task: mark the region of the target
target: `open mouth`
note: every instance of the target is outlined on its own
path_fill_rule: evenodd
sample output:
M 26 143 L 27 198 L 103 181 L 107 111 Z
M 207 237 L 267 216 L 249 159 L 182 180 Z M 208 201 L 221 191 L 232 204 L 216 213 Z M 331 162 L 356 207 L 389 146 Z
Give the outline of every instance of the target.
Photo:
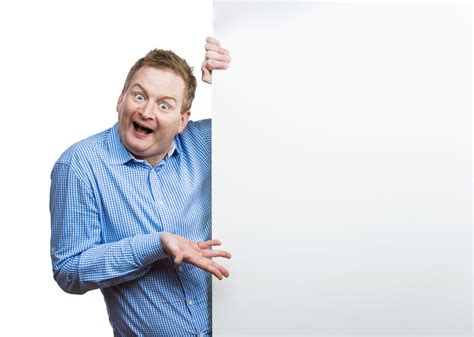
M 141 125 L 134 121 L 133 120 L 133 125 L 135 130 L 140 133 L 149 134 L 153 132 L 153 130 L 145 127 Z

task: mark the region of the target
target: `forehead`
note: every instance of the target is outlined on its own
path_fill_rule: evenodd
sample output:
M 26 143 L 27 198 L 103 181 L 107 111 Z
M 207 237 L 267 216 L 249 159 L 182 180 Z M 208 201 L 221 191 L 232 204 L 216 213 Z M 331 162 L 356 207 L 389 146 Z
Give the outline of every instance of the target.
M 163 70 L 145 66 L 137 70 L 130 81 L 129 88 L 131 88 L 135 85 L 138 84 L 146 90 L 148 95 L 153 96 L 170 96 L 175 97 L 179 102 L 183 99 L 185 86 L 184 81 L 180 76 L 169 70 Z

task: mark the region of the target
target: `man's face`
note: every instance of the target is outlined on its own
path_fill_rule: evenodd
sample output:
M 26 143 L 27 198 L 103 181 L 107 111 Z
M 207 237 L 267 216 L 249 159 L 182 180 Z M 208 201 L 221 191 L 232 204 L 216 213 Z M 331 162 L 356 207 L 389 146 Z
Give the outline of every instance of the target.
M 168 152 L 176 134 L 182 132 L 188 121 L 190 112 L 181 113 L 185 84 L 181 77 L 170 71 L 157 69 L 150 67 L 141 67 L 134 75 L 127 90 L 119 96 L 116 110 L 119 114 L 119 132 L 122 143 L 137 159 L 143 159 L 154 165 L 161 161 Z

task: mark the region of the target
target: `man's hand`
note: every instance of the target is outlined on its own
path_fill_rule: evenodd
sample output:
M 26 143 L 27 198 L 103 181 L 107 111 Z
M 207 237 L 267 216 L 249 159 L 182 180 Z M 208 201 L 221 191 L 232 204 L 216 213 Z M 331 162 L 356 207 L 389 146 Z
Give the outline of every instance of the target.
M 202 74 L 202 80 L 207 83 L 212 84 L 212 71 L 215 69 L 228 69 L 231 58 L 227 49 L 222 48 L 220 42 L 216 39 L 212 37 L 207 37 L 205 47 L 206 52 L 204 61 L 201 68 Z
M 212 258 L 217 257 L 231 258 L 231 254 L 229 252 L 221 250 L 211 250 L 210 247 L 214 246 L 218 246 L 222 243 L 218 240 L 210 240 L 197 243 L 186 239 L 178 235 L 172 234 L 164 231 L 160 236 L 160 241 L 166 253 L 173 258 L 175 264 L 178 265 L 182 262 L 184 262 L 192 264 L 215 275 L 220 280 L 229 276 L 228 270 L 222 266 L 212 261 Z

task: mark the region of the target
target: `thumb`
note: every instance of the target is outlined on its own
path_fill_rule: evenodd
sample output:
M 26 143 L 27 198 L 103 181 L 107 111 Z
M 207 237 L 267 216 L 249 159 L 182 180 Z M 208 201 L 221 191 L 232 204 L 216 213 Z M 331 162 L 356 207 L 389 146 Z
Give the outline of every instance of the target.
M 201 76 L 202 81 L 203 81 L 209 84 L 212 84 L 212 73 L 207 67 L 206 69 L 204 62 L 201 68 L 202 78 Z
M 175 264 L 178 265 L 182 262 L 183 258 L 183 254 L 181 250 L 179 250 L 175 252 L 174 261 Z

